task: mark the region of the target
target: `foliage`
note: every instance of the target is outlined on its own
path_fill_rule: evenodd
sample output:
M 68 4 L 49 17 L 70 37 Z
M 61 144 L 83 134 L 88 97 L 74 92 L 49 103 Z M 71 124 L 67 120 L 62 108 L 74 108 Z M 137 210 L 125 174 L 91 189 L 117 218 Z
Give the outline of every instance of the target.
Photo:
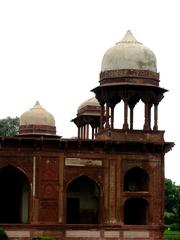
M 180 233 L 180 224 L 178 223 L 172 223 L 174 224 L 165 225 L 165 231 L 168 231 L 166 230 L 171 231 L 179 231 Z
M 7 235 L 3 229 L 1 227 L 0 230 L 0 240 L 9 240 L 8 236 Z
M 169 225 L 168 226 L 173 223 L 176 222 L 176 215 L 174 213 L 170 212 L 164 212 L 164 220 L 165 224 Z
M 180 240 L 180 231 L 178 231 L 166 230 L 164 233 L 164 239 L 165 239 L 172 240 L 170 239 L 175 240 Z
M 17 117 L 14 118 L 8 117 L 4 119 L 0 119 L 0 136 L 15 136 L 17 134 L 19 127 L 19 118 Z
M 180 186 L 177 185 L 169 179 L 165 179 L 165 211 L 164 216 L 165 224 L 180 223 Z

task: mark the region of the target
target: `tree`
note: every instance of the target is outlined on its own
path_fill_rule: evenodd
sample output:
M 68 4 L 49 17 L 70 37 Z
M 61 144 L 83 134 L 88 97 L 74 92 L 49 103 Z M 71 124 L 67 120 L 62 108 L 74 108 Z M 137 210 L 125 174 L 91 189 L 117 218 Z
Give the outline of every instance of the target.
M 165 210 L 168 212 L 174 212 L 175 210 L 177 201 L 176 196 L 177 194 L 176 193 L 177 189 L 176 191 L 176 186 L 174 182 L 173 183 L 171 179 L 165 179 Z
M 165 223 L 168 224 L 180 221 L 180 186 L 178 186 L 170 179 L 165 179 Z
M 18 117 L 13 118 L 9 117 L 8 117 L 4 119 L 0 119 L 0 136 L 15 136 L 17 134 L 19 127 L 19 123 L 20 121 Z

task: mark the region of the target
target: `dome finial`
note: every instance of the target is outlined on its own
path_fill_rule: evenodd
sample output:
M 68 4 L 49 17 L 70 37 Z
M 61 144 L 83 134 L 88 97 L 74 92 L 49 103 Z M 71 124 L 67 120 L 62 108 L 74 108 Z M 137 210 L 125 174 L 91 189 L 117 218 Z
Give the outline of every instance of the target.
M 34 105 L 33 108 L 42 108 L 42 107 L 39 102 L 38 100 L 37 100 Z
M 125 43 L 130 43 L 141 44 L 143 43 L 138 42 L 130 30 L 128 30 L 125 35 L 120 42 L 116 43 L 118 44 Z
M 39 101 L 37 100 L 35 104 L 36 105 L 40 105 Z

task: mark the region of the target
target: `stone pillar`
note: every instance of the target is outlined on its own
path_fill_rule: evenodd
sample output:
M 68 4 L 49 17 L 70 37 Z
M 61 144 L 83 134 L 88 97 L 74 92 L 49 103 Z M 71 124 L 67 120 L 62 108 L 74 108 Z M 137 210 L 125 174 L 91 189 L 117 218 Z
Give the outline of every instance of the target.
M 109 105 L 110 104 L 106 103 L 106 120 L 105 127 L 106 129 L 110 128 L 109 123 Z
M 154 125 L 153 130 L 156 131 L 158 130 L 158 104 L 155 104 L 154 107 Z
M 103 130 L 103 126 L 104 116 L 104 104 L 101 105 L 101 110 L 100 123 L 100 130 Z
M 149 106 L 148 102 L 145 102 L 145 109 L 144 113 L 145 117 L 143 118 L 145 118 L 144 123 L 144 130 L 149 130 Z
M 86 136 L 88 140 L 89 138 L 89 124 L 87 124 L 86 127 L 87 132 L 87 136 Z
M 80 127 L 78 127 L 78 138 L 80 138 Z
M 150 131 L 151 129 L 151 109 L 152 105 L 150 102 L 148 105 L 148 125 Z
M 134 106 L 131 106 L 130 109 L 130 129 L 133 130 L 134 114 Z
M 92 127 L 92 141 L 94 138 L 95 133 L 94 135 L 94 133 L 95 129 L 93 125 Z
M 83 137 L 83 126 L 81 126 L 80 129 L 80 139 L 84 138 Z
M 111 106 L 111 129 L 114 129 L 114 106 Z
M 38 223 L 38 219 L 39 207 L 39 200 L 36 196 L 36 185 L 37 185 L 36 181 L 37 177 L 36 177 L 38 173 L 37 170 L 37 157 L 35 156 L 33 156 L 33 172 L 32 189 L 32 195 L 33 199 L 32 206 L 32 211 L 29 211 L 29 213 L 31 213 L 30 219 L 31 223 Z
M 126 100 L 124 102 L 124 120 L 123 129 L 127 130 L 129 128 L 128 123 L 128 104 Z
M 59 203 L 58 212 L 59 210 L 58 215 L 58 222 L 61 223 L 65 223 L 65 219 L 64 204 L 63 205 L 64 199 L 64 186 L 63 188 L 64 184 L 64 154 L 61 153 L 59 157 Z
M 116 161 L 112 159 L 109 159 L 109 223 L 113 223 L 117 222 L 116 215 L 116 191 L 117 193 L 116 184 Z
M 83 139 L 85 139 L 86 135 L 86 125 L 83 125 Z

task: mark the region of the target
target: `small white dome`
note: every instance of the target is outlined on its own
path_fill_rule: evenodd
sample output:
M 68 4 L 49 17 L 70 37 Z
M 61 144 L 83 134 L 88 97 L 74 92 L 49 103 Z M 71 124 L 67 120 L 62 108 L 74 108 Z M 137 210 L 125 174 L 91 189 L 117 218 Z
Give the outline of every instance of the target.
M 23 113 L 20 118 L 20 125 L 42 125 L 55 126 L 55 120 L 52 114 L 48 112 L 43 108 L 41 106 L 38 101 L 37 101 L 33 108 Z
M 150 49 L 146 47 L 141 43 L 137 41 L 131 32 L 132 31 L 127 31 L 127 32 L 123 39 L 114 46 L 112 48 L 108 49 L 104 55 L 102 62 L 101 71 L 117 70 L 124 69 L 125 69 L 148 70 L 153 72 L 157 72 L 156 60 L 156 56 L 155 55 Z
M 54 118 L 52 114 L 48 112 L 43 108 L 41 106 L 38 101 L 37 101 L 33 108 L 25 112 L 21 115 L 20 120 L 19 135 L 30 135 L 34 134 L 37 135 L 56 135 L 55 119 Z
M 85 107 L 89 106 L 96 107 L 100 107 L 100 105 L 98 101 L 95 97 L 93 97 L 85 101 L 79 106 L 77 111 L 80 112 L 82 108 L 83 109 Z

